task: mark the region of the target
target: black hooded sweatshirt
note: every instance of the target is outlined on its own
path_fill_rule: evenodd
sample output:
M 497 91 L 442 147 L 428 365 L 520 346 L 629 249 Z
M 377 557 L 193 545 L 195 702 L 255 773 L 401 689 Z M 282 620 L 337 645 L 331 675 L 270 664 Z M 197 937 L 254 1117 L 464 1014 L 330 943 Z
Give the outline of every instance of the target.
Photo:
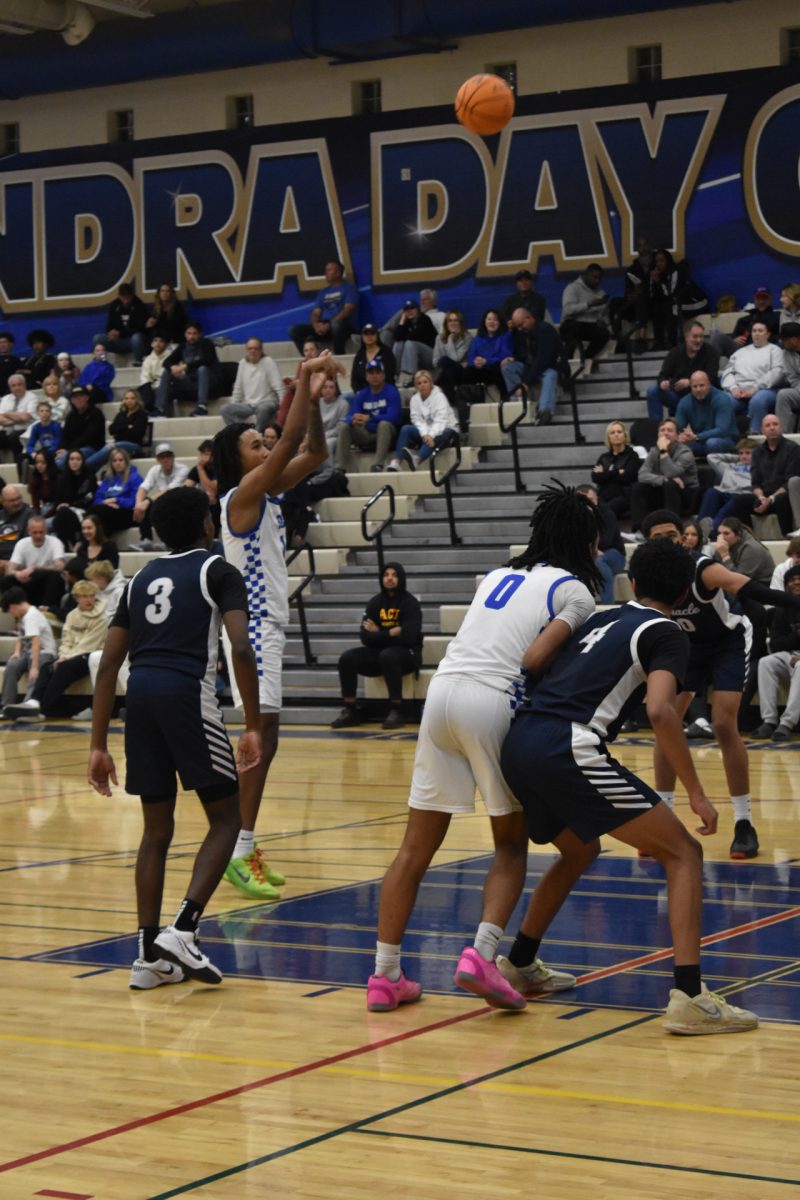
M 422 655 L 422 612 L 418 599 L 406 591 L 406 575 L 403 566 L 396 562 L 386 562 L 383 569 L 391 568 L 396 571 L 398 578 L 398 589 L 391 594 L 383 589 L 368 601 L 362 619 L 370 619 L 380 628 L 376 633 L 360 628 L 361 641 L 366 646 L 380 649 L 398 642 L 412 651 L 417 671 L 421 665 Z M 399 625 L 402 633 L 397 637 L 392 637 L 388 630 Z

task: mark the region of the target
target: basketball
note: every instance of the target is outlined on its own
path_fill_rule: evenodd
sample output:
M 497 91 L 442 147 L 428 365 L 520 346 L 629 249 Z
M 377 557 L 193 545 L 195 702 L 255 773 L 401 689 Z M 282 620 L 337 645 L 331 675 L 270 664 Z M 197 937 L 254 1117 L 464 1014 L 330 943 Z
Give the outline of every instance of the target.
M 499 132 L 508 122 L 513 115 L 515 103 L 513 91 L 503 78 L 494 74 L 478 74 L 465 81 L 458 90 L 455 101 L 455 111 L 457 119 L 464 127 L 472 132 L 485 136 Z

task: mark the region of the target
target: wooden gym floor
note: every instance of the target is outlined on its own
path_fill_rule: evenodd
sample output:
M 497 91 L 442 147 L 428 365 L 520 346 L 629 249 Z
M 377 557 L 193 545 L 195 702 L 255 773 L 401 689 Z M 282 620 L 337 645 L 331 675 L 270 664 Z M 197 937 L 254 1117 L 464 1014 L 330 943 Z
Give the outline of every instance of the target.
M 1 730 L 0 953 L 4 961 L 0 1036 L 4 1103 L 0 1120 L 0 1198 L 44 1196 L 81 1200 L 164 1200 L 168 1197 L 410 1198 L 537 1196 L 553 1200 L 726 1196 L 726 1200 L 780 1200 L 800 1193 L 800 822 L 799 742 L 782 748 L 751 742 L 752 783 L 762 854 L 751 864 L 727 860 L 732 821 L 716 745 L 695 744 L 701 775 L 721 814 L 721 832 L 706 842 L 705 976 L 711 986 L 763 1016 L 759 1031 L 732 1037 L 678 1039 L 659 1028 L 671 976 L 663 872 L 606 839 L 606 849 L 554 924 L 542 957 L 579 975 L 577 989 L 513 1015 L 492 1011 L 451 985 L 455 959 L 474 931 L 491 841 L 485 816 L 457 818 L 420 894 L 407 939 L 406 967 L 426 987 L 423 1002 L 390 1014 L 367 1014 L 363 985 L 371 969 L 379 881 L 403 835 L 414 735 L 286 729 L 262 810 L 263 843 L 289 879 L 279 905 L 254 905 L 223 882 L 203 919 L 203 943 L 227 975 L 218 989 L 188 984 L 138 994 L 128 990 L 128 968 L 135 954 L 133 870 L 140 829 L 139 802 L 123 793 L 101 800 L 85 783 L 88 728 L 74 723 Z M 202 810 L 192 796 L 181 798 L 167 881 L 165 920 L 181 899 L 202 830 Z M 652 780 L 650 739 L 644 736 L 620 742 L 620 758 Z M 530 883 L 540 874 L 549 856 L 530 854 Z M 121 766 L 121 738 L 111 746 Z

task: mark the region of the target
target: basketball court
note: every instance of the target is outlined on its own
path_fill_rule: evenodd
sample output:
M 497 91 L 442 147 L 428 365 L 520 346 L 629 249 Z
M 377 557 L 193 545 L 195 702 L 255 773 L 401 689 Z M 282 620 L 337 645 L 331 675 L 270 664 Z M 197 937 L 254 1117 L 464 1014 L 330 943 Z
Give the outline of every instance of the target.
M 119 791 L 110 802 L 92 793 L 84 781 L 89 730 L 75 721 L 69 725 L 10 727 L 0 735 L 4 785 L 0 893 L 5 987 L 2 1047 L 6 1093 L 15 1097 L 1 1119 L 0 1197 L 117 1200 L 280 1195 L 298 1197 L 539 1195 L 554 1200 L 593 1196 L 781 1198 L 800 1190 L 798 1078 L 800 1009 L 800 802 L 796 745 L 750 743 L 756 823 L 763 851 L 753 863 L 727 860 L 732 820 L 716 745 L 694 744 L 701 776 L 720 813 L 721 832 L 707 841 L 704 974 L 709 986 L 761 1015 L 761 1029 L 734 1037 L 679 1039 L 662 1032 L 659 1018 L 672 982 L 665 883 L 661 868 L 604 839 L 604 853 L 574 891 L 543 947 L 545 961 L 578 975 L 578 987 L 512 1015 L 492 1010 L 451 984 L 458 952 L 474 933 L 491 842 L 485 816 L 457 818 L 421 890 L 406 941 L 405 967 L 426 989 L 422 1002 L 386 1015 L 366 1012 L 364 983 L 372 967 L 379 882 L 403 835 L 415 733 L 287 729 L 270 776 L 259 839 L 288 880 L 281 903 L 250 904 L 223 882 L 200 927 L 203 944 L 226 977 L 218 989 L 189 983 L 142 993 L 128 990 L 128 971 L 135 952 L 134 862 L 140 834 L 139 802 Z M 202 830 L 202 810 L 193 797 L 180 798 L 168 869 L 165 920 L 181 899 Z M 622 741 L 622 760 L 652 780 L 650 737 Z M 529 885 L 539 877 L 550 856 L 530 854 Z M 120 766 L 121 737 L 110 740 Z

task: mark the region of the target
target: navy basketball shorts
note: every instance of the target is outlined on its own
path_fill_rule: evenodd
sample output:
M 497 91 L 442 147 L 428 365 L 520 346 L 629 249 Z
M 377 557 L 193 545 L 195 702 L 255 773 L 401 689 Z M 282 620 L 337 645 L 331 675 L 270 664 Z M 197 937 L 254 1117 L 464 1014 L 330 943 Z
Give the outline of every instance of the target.
M 658 794 L 632 772 L 610 756 L 603 740 L 587 726 L 545 716 L 522 714 L 513 721 L 502 750 L 501 765 L 505 779 L 525 812 L 530 840 L 538 844 L 550 843 L 567 827 L 586 844 L 647 812 L 660 802 Z
M 168 796 L 176 793 L 176 774 L 185 790 L 226 787 L 229 796 L 238 791 L 239 784 L 234 756 L 215 695 L 202 681 L 170 671 L 136 668 L 131 671 L 126 698 L 125 744 L 126 764 L 126 790 L 129 794 L 143 796 Z
M 703 693 L 710 683 L 714 691 L 743 692 L 746 683 L 752 640 L 752 627 L 748 622 L 743 626 L 729 631 L 723 638 L 701 643 L 691 642 L 690 659 L 684 683 L 684 692 Z

